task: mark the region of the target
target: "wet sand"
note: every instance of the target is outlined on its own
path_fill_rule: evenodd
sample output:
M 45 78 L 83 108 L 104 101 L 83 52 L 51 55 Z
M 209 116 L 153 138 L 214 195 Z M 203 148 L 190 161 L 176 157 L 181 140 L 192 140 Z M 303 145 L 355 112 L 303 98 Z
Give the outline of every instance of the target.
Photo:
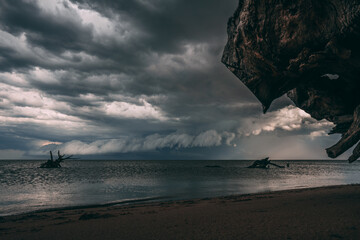
M 108 206 L 59 210 L 3 217 L 0 218 L 0 239 L 47 239 L 51 240 L 62 239 L 218 239 L 360 239 L 360 185 L 339 186 L 285 191 L 268 193 L 193 200 L 135 204 L 123 206 Z

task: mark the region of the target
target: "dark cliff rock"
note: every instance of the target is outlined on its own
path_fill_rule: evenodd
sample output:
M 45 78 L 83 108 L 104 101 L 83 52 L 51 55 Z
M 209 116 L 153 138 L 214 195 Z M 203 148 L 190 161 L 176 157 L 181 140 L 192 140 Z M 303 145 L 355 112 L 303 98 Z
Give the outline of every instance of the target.
M 311 0 L 240 0 L 238 8 L 228 22 L 228 41 L 223 53 L 222 62 L 252 91 L 262 104 L 265 113 L 273 100 L 287 93 L 297 106 L 307 112 L 316 119 L 326 119 L 338 125 L 330 133 L 340 133 L 344 136 L 337 144 L 327 150 L 328 156 L 335 158 L 354 145 L 360 140 L 360 111 L 357 107 L 360 103 L 360 32 L 360 0 L 327 0 L 323 1 Z M 360 156 L 360 147 L 358 146 L 349 160 L 354 161 Z

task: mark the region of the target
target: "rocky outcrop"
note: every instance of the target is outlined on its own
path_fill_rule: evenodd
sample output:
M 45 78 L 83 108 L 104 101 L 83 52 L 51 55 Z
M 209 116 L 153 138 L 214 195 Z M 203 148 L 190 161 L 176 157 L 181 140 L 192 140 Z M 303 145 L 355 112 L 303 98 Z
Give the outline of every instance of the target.
M 360 111 L 359 107 L 360 101 L 360 0 L 327 0 L 323 1 L 311 0 L 240 0 L 239 6 L 228 22 L 228 40 L 223 53 L 222 61 L 255 95 L 263 105 L 265 113 L 273 100 L 285 94 L 289 96 L 299 108 L 303 109 L 316 119 L 320 120 L 324 118 L 337 124 L 330 133 L 339 133 L 343 135 L 342 139 L 335 145 L 327 149 L 328 155 L 333 158 L 338 156 L 350 148 L 360 140 Z M 360 148 L 358 145 L 349 160 L 354 161 L 360 156 Z

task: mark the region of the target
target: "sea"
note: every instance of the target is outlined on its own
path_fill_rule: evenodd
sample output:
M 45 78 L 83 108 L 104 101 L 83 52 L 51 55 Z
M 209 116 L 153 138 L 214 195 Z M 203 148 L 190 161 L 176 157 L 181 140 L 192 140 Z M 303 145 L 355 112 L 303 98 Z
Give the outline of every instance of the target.
M 62 163 L 63 168 L 49 169 L 38 168 L 43 161 L 31 160 L 1 160 L 0 165 L 0 216 L 12 215 L 29 212 L 86 206 L 105 205 L 115 205 L 159 201 L 180 200 L 266 192 L 282 190 L 307 188 L 333 185 L 360 184 L 360 162 L 350 164 L 346 161 L 329 160 L 299 161 L 271 161 L 279 165 L 285 166 L 289 162 L 289 167 L 281 168 L 272 167 L 268 169 L 252 169 L 246 168 L 253 162 L 242 160 L 186 160 L 182 161 L 152 160 L 111 161 L 105 160 L 69 160 Z

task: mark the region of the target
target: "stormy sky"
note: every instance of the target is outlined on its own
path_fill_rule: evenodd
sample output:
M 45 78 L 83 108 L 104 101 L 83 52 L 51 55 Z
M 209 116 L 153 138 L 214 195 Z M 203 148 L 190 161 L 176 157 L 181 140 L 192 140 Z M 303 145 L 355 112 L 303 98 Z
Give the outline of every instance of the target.
M 328 121 L 317 121 L 293 105 L 285 96 L 274 102 L 269 111 L 264 115 L 260 104 L 251 93 L 220 61 L 227 38 L 226 29 L 227 20 L 235 11 L 238 0 L 64 0 L 27 0 L 0 1 L 0 159 L 44 158 L 49 150 L 60 149 L 63 153 L 75 155 L 85 159 L 256 159 L 268 156 L 274 159 L 327 159 L 324 149 L 337 141 L 339 136 L 328 136 L 327 132 L 333 127 Z

